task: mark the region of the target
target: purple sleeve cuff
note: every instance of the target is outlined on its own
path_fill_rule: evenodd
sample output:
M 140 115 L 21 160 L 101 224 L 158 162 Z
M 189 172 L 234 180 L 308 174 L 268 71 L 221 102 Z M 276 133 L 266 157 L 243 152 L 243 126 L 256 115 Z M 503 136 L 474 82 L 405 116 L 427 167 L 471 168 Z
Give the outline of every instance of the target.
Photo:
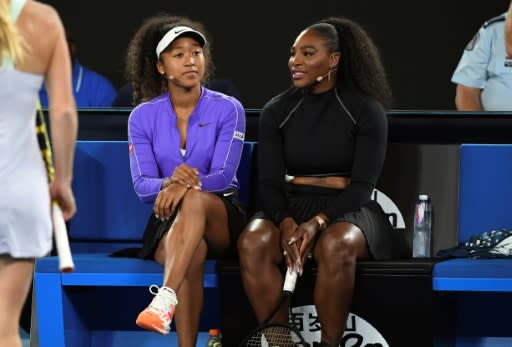
M 140 200 L 146 203 L 151 203 L 155 201 L 157 196 L 159 192 L 164 179 L 160 178 L 148 178 L 140 176 L 134 181 L 134 189 Z

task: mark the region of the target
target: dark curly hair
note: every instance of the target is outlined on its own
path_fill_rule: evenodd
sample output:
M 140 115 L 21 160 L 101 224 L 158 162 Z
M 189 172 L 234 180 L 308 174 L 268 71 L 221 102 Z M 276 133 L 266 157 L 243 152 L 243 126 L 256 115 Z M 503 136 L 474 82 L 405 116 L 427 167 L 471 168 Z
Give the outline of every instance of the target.
M 336 73 L 338 80 L 342 86 L 350 88 L 356 88 L 365 94 L 376 98 L 385 108 L 389 108 L 392 102 L 392 94 L 380 56 L 378 49 L 372 40 L 360 25 L 353 21 L 343 17 L 339 18 L 332 17 L 320 21 L 308 27 L 307 30 L 312 30 L 318 33 L 326 40 L 332 52 L 341 52 L 341 62 Z
M 132 100 L 135 106 L 141 102 L 149 100 L 161 94 L 167 90 L 167 80 L 159 74 L 156 68 L 157 58 L 155 51 L 158 43 L 167 32 L 174 27 L 179 26 L 187 26 L 202 33 L 206 38 L 207 42 L 203 49 L 206 64 L 204 77 L 202 83 L 208 82 L 209 78 L 213 73 L 214 68 L 211 56 L 211 39 L 201 23 L 179 16 L 172 16 L 165 14 L 160 14 L 146 20 L 133 37 L 128 47 L 126 61 L 126 78 L 132 84 L 133 90 Z

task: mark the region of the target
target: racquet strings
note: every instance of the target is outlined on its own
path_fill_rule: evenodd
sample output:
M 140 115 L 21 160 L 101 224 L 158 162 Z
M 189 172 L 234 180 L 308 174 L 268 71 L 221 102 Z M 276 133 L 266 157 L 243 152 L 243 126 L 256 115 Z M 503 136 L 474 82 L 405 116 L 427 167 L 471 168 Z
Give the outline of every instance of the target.
M 293 330 L 289 326 L 277 324 L 269 324 L 254 332 L 246 341 L 242 346 L 251 347 L 286 347 L 305 346 L 301 343 L 303 339 Z

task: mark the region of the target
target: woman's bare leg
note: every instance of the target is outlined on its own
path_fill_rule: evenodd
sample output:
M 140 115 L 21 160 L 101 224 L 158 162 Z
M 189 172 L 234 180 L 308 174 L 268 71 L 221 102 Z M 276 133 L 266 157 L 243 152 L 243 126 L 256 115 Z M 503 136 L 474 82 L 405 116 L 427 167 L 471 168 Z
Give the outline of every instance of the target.
M 180 347 L 195 346 L 197 338 L 198 328 L 203 300 L 203 287 L 204 265 L 209 247 L 218 254 L 228 249 L 230 242 L 228 227 L 227 214 L 224 204 L 218 197 L 210 193 L 193 190 L 189 190 L 183 200 L 177 216 L 170 230 L 160 243 L 155 254 L 155 259 L 164 266 L 164 286 L 172 289 L 176 292 L 179 303 L 176 307 L 175 319 Z
M 30 259 L 18 260 L 6 255 L 0 255 L 0 346 L 4 347 L 22 347 L 21 340 L 19 336 L 19 322 L 22 308 L 31 285 L 34 266 L 34 261 Z
M 318 317 L 322 327 L 322 341 L 329 346 L 336 346 L 342 336 L 351 305 L 354 288 L 356 265 L 356 260 L 368 257 L 366 240 L 361 230 L 353 224 L 345 222 L 333 224 L 320 235 L 315 246 L 314 255 L 318 268 L 314 294 L 314 301 L 317 309 Z
M 280 267 L 283 261 L 283 256 L 281 252 L 280 239 L 280 231 L 269 221 L 261 219 L 256 219 L 249 224 L 241 235 L 238 241 L 238 246 L 240 261 L 241 275 L 244 288 L 255 313 L 257 320 L 261 322 L 266 319 L 278 302 L 282 291 L 283 279 Z M 285 304 L 283 309 L 278 312 L 272 322 L 277 322 L 288 323 L 288 311 Z

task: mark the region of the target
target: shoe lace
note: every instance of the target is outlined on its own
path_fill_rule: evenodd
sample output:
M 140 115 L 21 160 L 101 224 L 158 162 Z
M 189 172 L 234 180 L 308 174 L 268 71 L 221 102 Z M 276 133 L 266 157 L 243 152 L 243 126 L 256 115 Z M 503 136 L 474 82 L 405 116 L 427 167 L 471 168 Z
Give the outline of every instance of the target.
M 175 303 L 172 299 L 171 295 L 165 292 L 165 290 L 161 290 L 157 285 L 151 285 L 149 288 L 150 293 L 155 295 L 152 301 L 148 308 L 148 310 L 152 311 L 168 319 L 170 318 L 169 311 L 170 311 L 170 307 L 175 305 Z
M 160 287 L 156 285 L 155 286 L 154 284 L 149 287 L 149 292 L 154 295 L 157 295 L 160 289 Z M 152 291 L 155 290 L 157 291 Z

